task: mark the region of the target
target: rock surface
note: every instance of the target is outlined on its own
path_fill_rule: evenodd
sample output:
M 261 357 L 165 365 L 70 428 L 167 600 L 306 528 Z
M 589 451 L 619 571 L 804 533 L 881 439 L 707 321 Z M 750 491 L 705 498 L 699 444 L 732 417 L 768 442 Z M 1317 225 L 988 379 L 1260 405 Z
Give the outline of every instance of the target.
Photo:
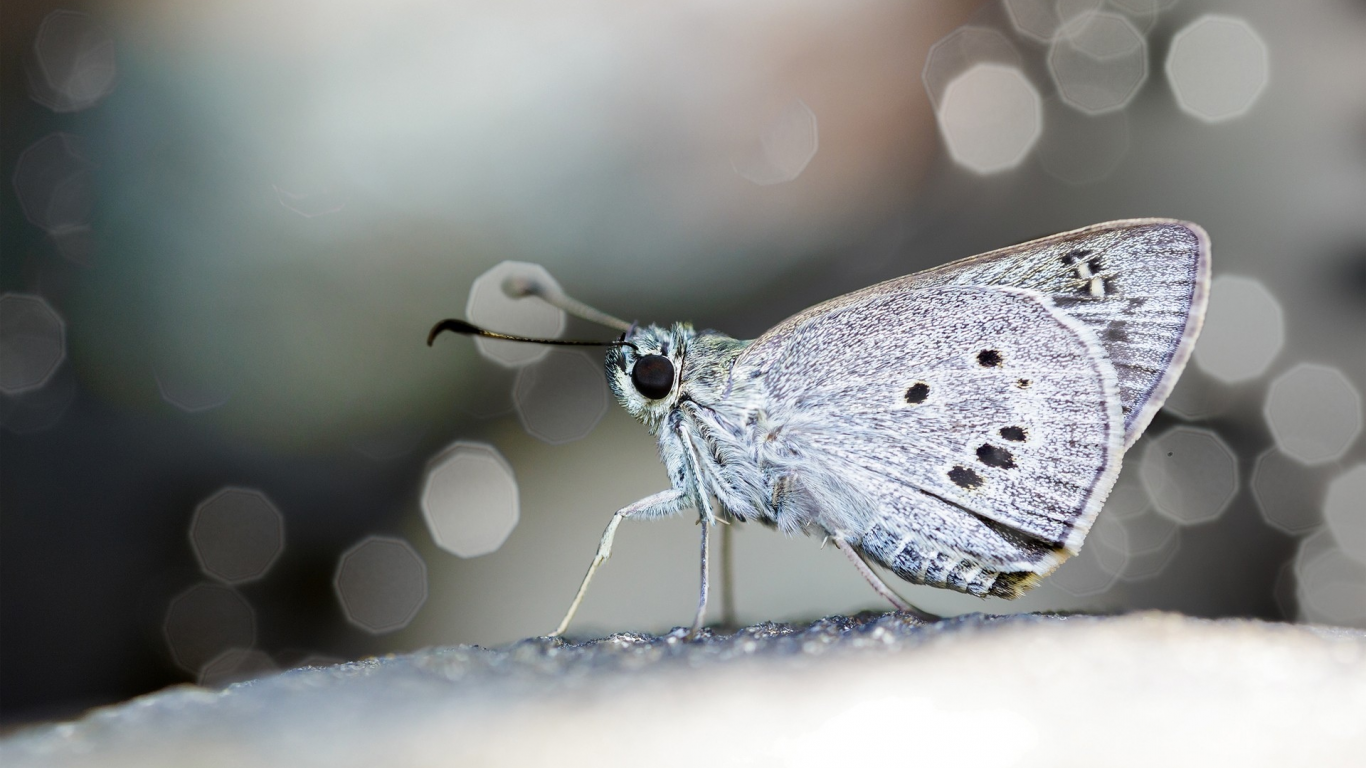
M 183 685 L 90 713 L 75 722 L 26 728 L 0 743 L 0 762 L 8 768 L 27 766 L 347 766 L 620 765 L 629 760 L 654 765 L 1109 765 L 1362 765 L 1366 756 L 1366 632 L 1143 613 L 1116 617 L 972 616 L 925 625 L 898 614 L 827 618 L 802 627 L 768 624 L 687 640 L 680 631 L 662 636 L 623 634 L 578 644 L 538 637 L 495 650 L 461 645 L 319 668 L 302 668 L 216 690 Z

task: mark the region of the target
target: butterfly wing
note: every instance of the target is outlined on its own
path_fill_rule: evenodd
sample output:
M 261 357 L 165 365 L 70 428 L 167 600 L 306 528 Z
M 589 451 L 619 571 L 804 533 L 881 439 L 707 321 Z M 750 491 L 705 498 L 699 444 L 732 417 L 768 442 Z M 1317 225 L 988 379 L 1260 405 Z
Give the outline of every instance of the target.
M 772 486 L 777 525 L 821 529 L 844 538 L 909 580 L 980 594 L 1015 595 L 1078 549 L 1118 472 L 1125 434 L 1115 373 L 1093 332 L 1082 322 L 1057 309 L 1045 295 L 1024 289 L 945 286 L 864 292 L 792 321 L 755 341 L 737 360 L 733 372 L 740 397 L 760 387 L 762 411 L 750 419 L 758 462 Z
M 1045 293 L 1054 305 L 1092 330 L 1116 371 L 1125 426 L 1125 448 L 1133 445 L 1166 399 L 1188 360 L 1204 318 L 1210 275 L 1210 243 L 1204 231 L 1196 225 L 1175 220 L 1137 219 L 1100 224 L 975 256 L 873 286 L 824 303 L 791 318 L 768 333 L 778 335 L 807 319 L 870 296 L 938 286 L 1011 286 Z

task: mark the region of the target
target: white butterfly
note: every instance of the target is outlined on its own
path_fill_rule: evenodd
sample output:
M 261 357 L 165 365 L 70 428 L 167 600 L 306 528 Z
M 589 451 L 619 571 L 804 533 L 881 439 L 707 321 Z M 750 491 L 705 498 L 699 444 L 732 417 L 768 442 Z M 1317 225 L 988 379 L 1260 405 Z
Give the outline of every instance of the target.
M 1079 549 L 1118 474 L 1122 457 L 1158 411 L 1187 361 L 1203 320 L 1209 286 L 1210 242 L 1199 226 L 1174 220 L 1142 219 L 1106 223 L 976 256 L 841 296 L 793 316 L 751 342 L 685 325 L 637 327 L 585 308 L 557 291 L 525 289 L 567 310 L 626 330 L 605 356 L 609 385 L 625 409 L 656 434 L 672 487 L 620 509 L 612 518 L 577 595 L 554 635 L 566 630 L 596 569 L 608 558 L 621 520 L 657 518 L 696 508 L 702 520 L 702 587 L 693 631 L 703 625 L 707 600 L 707 540 L 710 523 L 749 521 L 832 539 L 877 591 L 900 609 L 921 614 L 894 593 L 866 564 L 869 557 L 906 580 L 983 596 L 1018 597 Z M 514 339 L 450 319 L 434 327 L 429 342 L 442 330 Z

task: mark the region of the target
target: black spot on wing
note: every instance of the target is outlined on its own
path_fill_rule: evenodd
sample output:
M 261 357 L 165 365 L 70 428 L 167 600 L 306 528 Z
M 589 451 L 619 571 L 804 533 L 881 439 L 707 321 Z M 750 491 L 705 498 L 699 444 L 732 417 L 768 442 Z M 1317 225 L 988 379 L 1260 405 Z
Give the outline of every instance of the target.
M 1090 255 L 1092 251 L 1085 249 L 1076 249 L 1061 257 L 1062 264 L 1070 266 Z
M 979 461 L 988 466 L 1007 469 L 1016 467 L 1012 454 L 1008 449 L 987 443 L 983 443 L 977 450 L 976 454 Z
M 999 367 L 1002 363 L 1002 357 L 999 351 L 990 349 L 980 351 L 977 356 L 978 364 L 984 367 Z
M 1083 295 L 1052 294 L 1052 299 L 1055 306 L 1059 308 L 1066 308 L 1095 301 L 1097 297 L 1092 297 L 1087 293 Z
M 954 466 L 948 473 L 949 479 L 960 487 L 970 490 L 980 487 L 983 483 L 981 476 L 971 469 L 960 466 Z
M 1026 440 L 1027 434 L 1023 428 L 1016 426 L 1008 426 L 1000 429 L 999 433 L 1001 437 L 1007 440 L 1015 442 L 1022 442 Z
M 917 404 L 924 402 L 928 396 L 929 392 L 929 386 L 923 382 L 917 382 L 907 389 L 905 396 L 906 403 Z
M 1022 389 L 1027 389 L 1031 385 L 1031 381 L 1029 379 L 1021 378 L 1016 381 L 1016 387 Z

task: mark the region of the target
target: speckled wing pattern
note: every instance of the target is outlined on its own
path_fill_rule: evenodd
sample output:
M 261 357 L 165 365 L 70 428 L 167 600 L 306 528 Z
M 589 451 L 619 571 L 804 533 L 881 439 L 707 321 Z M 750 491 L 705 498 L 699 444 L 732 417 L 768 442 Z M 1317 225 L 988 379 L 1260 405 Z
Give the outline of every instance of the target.
M 1123 432 L 1114 372 L 1092 334 L 1079 322 L 1056 310 L 1042 294 L 1018 288 L 949 287 L 872 294 L 806 320 L 780 335 L 761 336 L 736 362 L 737 375 L 756 373 L 766 390 L 765 434 L 753 438 L 764 450 L 759 460 L 785 490 L 776 513 L 809 514 L 820 527 L 840 535 L 908 580 L 980 594 L 1012 594 L 1024 577 L 1049 571 L 1078 548 L 1118 472 Z M 863 502 L 838 505 L 805 504 L 806 499 L 834 496 Z
M 1133 219 L 1105 223 L 985 253 L 872 286 L 811 308 L 770 331 L 780 333 L 805 319 L 869 295 L 946 285 L 1011 286 L 1039 291 L 1049 296 L 1055 306 L 1092 328 L 1116 371 L 1125 421 L 1125 448 L 1134 443 L 1161 407 L 1187 362 L 1205 316 L 1210 272 L 1210 249 L 1207 234 L 1193 223 L 1164 219 Z
M 1118 473 L 1123 452 L 1151 420 L 1187 359 L 1203 315 L 1208 280 L 1209 246 L 1202 230 L 1181 222 L 1137 220 L 1093 227 L 978 256 L 839 297 L 791 318 L 755 341 L 735 362 L 735 378 L 762 382 L 766 411 L 752 435 L 763 471 L 773 477 L 775 515 L 791 514 L 849 541 L 905 579 L 975 594 L 1017 597 L 1079 548 Z

